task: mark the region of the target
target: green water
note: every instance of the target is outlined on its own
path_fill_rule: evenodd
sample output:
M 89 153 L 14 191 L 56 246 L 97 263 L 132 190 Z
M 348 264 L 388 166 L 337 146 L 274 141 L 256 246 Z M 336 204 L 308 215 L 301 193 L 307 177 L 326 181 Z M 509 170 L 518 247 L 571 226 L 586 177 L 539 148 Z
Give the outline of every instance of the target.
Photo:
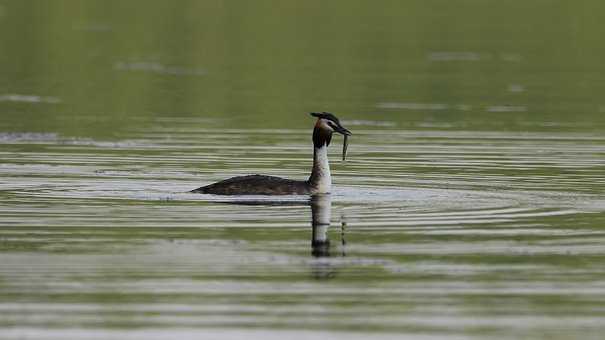
M 0 1 L 0 339 L 102 339 L 298 338 L 600 338 L 605 330 L 605 133 L 605 74 L 601 2 L 432 0 L 416 1 L 13 1 Z M 347 163 L 338 161 L 342 138 L 335 137 L 330 152 L 335 190 L 325 202 L 309 204 L 307 197 L 220 197 L 185 193 L 194 188 L 235 175 L 259 173 L 304 179 L 311 165 L 311 111 L 333 111 L 352 132 Z M 328 230 L 311 226 L 320 215 L 332 221 Z

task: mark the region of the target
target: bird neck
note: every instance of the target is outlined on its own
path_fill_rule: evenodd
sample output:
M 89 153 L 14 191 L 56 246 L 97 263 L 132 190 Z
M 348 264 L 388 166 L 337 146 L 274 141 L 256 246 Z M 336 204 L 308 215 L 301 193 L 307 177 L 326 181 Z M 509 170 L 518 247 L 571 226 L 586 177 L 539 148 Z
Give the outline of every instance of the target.
M 331 189 L 331 176 L 328 158 L 328 148 L 325 144 L 319 147 L 315 146 L 314 149 L 313 166 L 311 175 L 309 179 L 309 183 L 311 186 L 313 193 L 330 193 Z
M 311 175 L 308 181 L 310 185 L 312 194 L 317 194 L 330 193 L 331 189 L 331 176 L 328 158 L 328 152 L 327 150 L 331 140 L 332 135 L 332 131 L 323 128 L 318 119 L 318 123 L 314 126 L 313 137 L 314 152 L 313 163 L 313 167 Z

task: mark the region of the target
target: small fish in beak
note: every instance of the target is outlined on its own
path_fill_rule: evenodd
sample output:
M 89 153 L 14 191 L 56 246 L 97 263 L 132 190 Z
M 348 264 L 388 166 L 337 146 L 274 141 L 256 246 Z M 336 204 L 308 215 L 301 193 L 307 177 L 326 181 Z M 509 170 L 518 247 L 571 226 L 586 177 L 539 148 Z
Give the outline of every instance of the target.
M 346 156 L 348 145 L 348 136 L 352 135 L 352 133 L 348 130 L 338 123 L 337 127 L 336 127 L 335 131 L 343 135 L 344 138 L 343 143 L 342 156 L 342 160 L 345 161 L 346 160 Z
M 348 145 L 348 135 L 344 135 L 343 147 L 342 154 L 342 161 L 344 161 L 346 160 L 346 156 Z

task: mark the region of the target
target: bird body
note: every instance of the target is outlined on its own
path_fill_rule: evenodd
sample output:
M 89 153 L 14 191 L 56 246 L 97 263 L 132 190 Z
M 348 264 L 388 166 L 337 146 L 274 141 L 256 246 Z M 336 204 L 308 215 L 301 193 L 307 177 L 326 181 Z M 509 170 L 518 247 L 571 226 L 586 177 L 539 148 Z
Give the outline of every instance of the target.
M 221 181 L 193 190 L 194 193 L 200 193 L 224 195 L 266 195 L 311 194 L 307 181 L 300 181 L 287 179 L 274 176 L 269 176 L 256 174 L 254 175 L 238 176 Z

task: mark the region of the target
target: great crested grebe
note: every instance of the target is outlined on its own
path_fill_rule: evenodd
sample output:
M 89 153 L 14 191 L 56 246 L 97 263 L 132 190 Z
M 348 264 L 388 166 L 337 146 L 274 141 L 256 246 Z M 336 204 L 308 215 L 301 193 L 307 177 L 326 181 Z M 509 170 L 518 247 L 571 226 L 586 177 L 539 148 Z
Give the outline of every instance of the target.
M 343 152 L 343 161 L 346 157 L 347 137 L 352 133 L 341 125 L 338 118 L 330 113 L 324 112 L 322 113 L 309 113 L 313 116 L 318 118 L 313 131 L 313 137 L 314 151 L 312 172 L 308 180 L 304 181 L 291 180 L 272 176 L 256 175 L 240 176 L 231 178 L 193 190 L 192 193 L 200 193 L 222 195 L 267 195 L 318 194 L 331 193 L 331 175 L 329 165 L 327 148 L 330 142 L 334 131 L 344 135 Z

